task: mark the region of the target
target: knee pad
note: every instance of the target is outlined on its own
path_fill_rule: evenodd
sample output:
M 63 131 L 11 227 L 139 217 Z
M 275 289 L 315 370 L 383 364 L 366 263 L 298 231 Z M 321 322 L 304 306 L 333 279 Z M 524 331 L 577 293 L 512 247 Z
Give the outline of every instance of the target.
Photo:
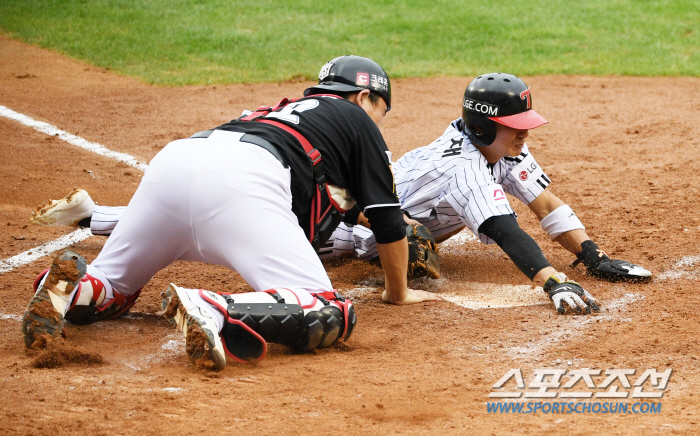
M 314 294 L 314 302 L 309 306 L 304 307 L 305 316 L 297 342 L 292 347 L 300 351 L 306 351 L 316 348 L 324 348 L 328 347 L 340 339 L 348 340 L 354 328 L 356 321 L 356 315 L 352 303 L 341 296 L 337 291 Z M 291 290 L 281 289 L 277 291 L 282 295 L 289 293 L 296 297 Z
M 341 338 L 347 340 L 355 327 L 356 317 L 352 303 L 335 292 L 330 292 L 317 296 L 310 306 L 302 306 L 293 291 L 286 289 L 273 289 L 268 291 L 239 294 L 218 294 L 208 291 L 200 291 L 200 295 L 224 315 L 226 321 L 220 335 L 227 355 L 236 361 L 245 362 L 259 361 L 266 355 L 268 342 L 282 344 L 299 351 L 307 351 L 317 348 L 326 348 Z M 333 299 L 331 303 L 324 295 Z

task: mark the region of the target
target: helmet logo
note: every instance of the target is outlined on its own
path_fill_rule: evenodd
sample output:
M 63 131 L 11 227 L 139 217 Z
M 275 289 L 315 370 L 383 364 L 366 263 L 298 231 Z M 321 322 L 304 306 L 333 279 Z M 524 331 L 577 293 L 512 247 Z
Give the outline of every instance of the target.
M 369 86 L 370 80 L 369 74 L 364 72 L 358 72 L 356 78 L 356 85 L 359 86 Z
M 520 93 L 520 96 L 521 100 L 526 100 L 527 102 L 527 109 L 531 109 L 531 102 L 530 93 L 530 89 L 528 88 Z
M 526 171 L 522 171 L 519 173 L 519 177 L 521 181 L 526 181 L 528 178 L 528 173 Z
M 319 73 L 319 81 L 321 81 L 330 75 L 330 71 L 333 66 L 334 65 L 332 61 L 329 61 L 322 67 Z

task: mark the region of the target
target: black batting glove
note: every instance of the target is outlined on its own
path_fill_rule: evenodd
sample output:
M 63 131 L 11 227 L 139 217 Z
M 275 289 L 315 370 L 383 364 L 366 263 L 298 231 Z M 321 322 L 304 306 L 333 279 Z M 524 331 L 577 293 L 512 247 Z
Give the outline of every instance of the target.
M 652 273 L 641 266 L 622 260 L 618 260 L 610 259 L 605 252 L 598 247 L 592 240 L 587 240 L 582 243 L 582 251 L 576 255 L 578 259 L 572 266 L 575 266 L 581 262 L 586 266 L 588 274 L 592 276 L 613 282 L 622 280 L 629 281 L 639 281 L 651 278 Z

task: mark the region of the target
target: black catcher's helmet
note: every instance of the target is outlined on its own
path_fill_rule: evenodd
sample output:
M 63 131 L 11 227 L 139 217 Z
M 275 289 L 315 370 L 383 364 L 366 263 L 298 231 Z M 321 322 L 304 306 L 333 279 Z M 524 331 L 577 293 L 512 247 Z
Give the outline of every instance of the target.
M 358 56 L 347 55 L 335 58 L 324 65 L 319 74 L 319 84 L 305 90 L 303 95 L 307 96 L 326 92 L 335 93 L 357 92 L 366 89 L 376 93 L 384 99 L 387 105 L 387 111 L 391 106 L 391 90 L 389 78 L 380 65 L 370 59 Z
M 496 122 L 520 130 L 532 129 L 549 122 L 532 109 L 532 103 L 529 87 L 518 77 L 503 73 L 489 73 L 477 77 L 470 83 L 465 91 L 462 106 L 462 115 L 469 138 L 477 146 L 487 146 L 492 144 L 496 137 Z

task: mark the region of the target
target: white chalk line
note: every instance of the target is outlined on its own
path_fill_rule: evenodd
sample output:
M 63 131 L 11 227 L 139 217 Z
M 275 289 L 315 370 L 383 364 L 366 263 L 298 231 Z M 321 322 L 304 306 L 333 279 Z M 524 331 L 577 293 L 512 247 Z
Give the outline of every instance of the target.
M 125 153 L 117 152 L 109 149 L 100 144 L 88 141 L 83 138 L 70 134 L 47 123 L 39 121 L 0 105 L 0 115 L 18 122 L 48 135 L 56 137 L 66 142 L 97 154 L 126 164 L 143 171 L 147 169 L 147 164 L 142 163 L 132 156 Z M 57 240 L 48 243 L 0 262 L 0 275 L 13 269 L 31 262 L 56 251 L 88 238 L 92 235 L 89 229 L 74 232 Z
M 0 261 L 0 273 L 5 273 L 13 269 L 31 262 L 61 249 L 82 241 L 92 236 L 90 229 L 79 229 L 58 239 L 51 241 L 2 261 Z
M 70 134 L 47 123 L 35 120 L 32 118 L 14 111 L 4 106 L 0 106 L 0 115 L 18 122 L 48 135 L 57 137 L 62 140 L 84 149 L 126 164 L 143 171 L 147 169 L 147 164 L 139 162 L 136 158 L 128 154 L 114 151 L 109 149 L 98 143 L 91 142 L 75 135 Z
M 664 271 L 658 276 L 658 280 L 664 281 L 669 280 L 683 279 L 700 280 L 700 256 L 685 256 L 677 261 L 668 271 Z

